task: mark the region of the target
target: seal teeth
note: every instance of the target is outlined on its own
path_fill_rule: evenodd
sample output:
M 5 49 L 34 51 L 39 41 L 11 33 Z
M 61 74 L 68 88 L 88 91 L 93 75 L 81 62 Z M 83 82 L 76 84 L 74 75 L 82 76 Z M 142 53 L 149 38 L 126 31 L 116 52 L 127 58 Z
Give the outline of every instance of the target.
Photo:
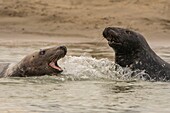
M 111 42 L 115 42 L 112 37 Z

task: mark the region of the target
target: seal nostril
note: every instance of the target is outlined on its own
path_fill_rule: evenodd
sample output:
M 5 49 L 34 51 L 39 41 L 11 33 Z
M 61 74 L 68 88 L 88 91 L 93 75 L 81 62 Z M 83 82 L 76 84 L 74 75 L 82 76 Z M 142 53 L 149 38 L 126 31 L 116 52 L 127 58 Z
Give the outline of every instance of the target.
M 60 49 L 64 50 L 65 54 L 67 53 L 67 49 L 66 46 L 60 46 Z
M 106 31 L 104 29 L 103 34 L 103 35 L 106 39 Z
M 128 30 L 124 31 L 129 35 L 132 33 Z
M 103 36 L 106 38 L 108 36 L 108 32 L 110 28 L 111 27 L 106 27 L 108 28 L 105 28 L 103 32 Z

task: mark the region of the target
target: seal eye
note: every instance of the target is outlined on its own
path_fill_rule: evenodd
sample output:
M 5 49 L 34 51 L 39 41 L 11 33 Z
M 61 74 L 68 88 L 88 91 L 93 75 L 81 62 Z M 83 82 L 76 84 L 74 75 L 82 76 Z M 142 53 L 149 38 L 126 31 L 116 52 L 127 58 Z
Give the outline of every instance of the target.
M 39 54 L 42 55 L 44 55 L 45 54 L 45 50 L 40 50 Z
M 125 31 L 129 36 L 131 33 L 131 32 L 127 30 Z

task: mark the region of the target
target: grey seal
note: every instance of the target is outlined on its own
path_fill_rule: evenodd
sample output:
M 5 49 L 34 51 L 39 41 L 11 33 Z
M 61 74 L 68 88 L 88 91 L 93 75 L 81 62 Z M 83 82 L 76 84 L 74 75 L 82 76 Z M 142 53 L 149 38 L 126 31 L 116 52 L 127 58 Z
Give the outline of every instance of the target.
M 170 64 L 166 62 L 162 59 L 151 49 L 149 45 L 145 39 L 141 34 L 131 30 L 125 28 L 115 27 L 108 27 L 104 29 L 103 34 L 104 38 L 108 41 L 109 46 L 115 51 L 115 63 L 116 63 L 123 67 L 128 67 L 132 69 L 133 70 L 145 70 L 145 73 L 149 75 L 151 77 L 146 77 L 147 79 L 151 79 L 155 81 L 165 81 L 170 80 Z
M 44 49 L 41 50 L 28 55 L 19 62 L 15 64 L 6 63 L 0 64 L 0 77 L 24 77 L 37 76 L 48 75 L 61 73 L 64 70 L 58 65 L 57 61 L 65 56 L 67 52 L 67 48 L 64 46 L 58 46 L 60 47 L 55 47 Z

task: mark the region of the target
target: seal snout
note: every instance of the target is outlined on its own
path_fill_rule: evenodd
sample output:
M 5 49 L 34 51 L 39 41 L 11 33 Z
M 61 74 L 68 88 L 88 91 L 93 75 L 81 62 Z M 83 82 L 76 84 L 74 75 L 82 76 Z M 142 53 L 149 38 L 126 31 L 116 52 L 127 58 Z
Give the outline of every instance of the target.
M 68 54 L 67 53 L 67 49 L 66 46 L 61 46 L 58 48 L 64 51 L 64 55 Z
M 113 37 L 118 37 L 118 32 L 117 34 L 116 28 L 106 27 L 108 28 L 105 28 L 103 32 L 103 35 L 107 40 L 110 36 L 110 38 Z
M 103 35 L 106 39 L 109 35 L 108 30 L 109 32 L 110 27 L 108 27 L 104 29 L 103 34 Z
M 56 50 L 55 48 L 56 52 L 53 57 L 51 61 L 49 62 L 49 66 L 59 72 L 62 72 L 63 70 L 58 64 L 58 60 L 59 60 L 64 57 L 65 57 L 65 56 L 67 52 L 67 48 L 64 46 L 59 46 Z
M 106 28 L 105 28 L 103 32 L 103 36 L 110 42 L 119 42 L 119 37 L 118 39 L 119 36 L 116 30 L 116 28 L 108 27 Z

